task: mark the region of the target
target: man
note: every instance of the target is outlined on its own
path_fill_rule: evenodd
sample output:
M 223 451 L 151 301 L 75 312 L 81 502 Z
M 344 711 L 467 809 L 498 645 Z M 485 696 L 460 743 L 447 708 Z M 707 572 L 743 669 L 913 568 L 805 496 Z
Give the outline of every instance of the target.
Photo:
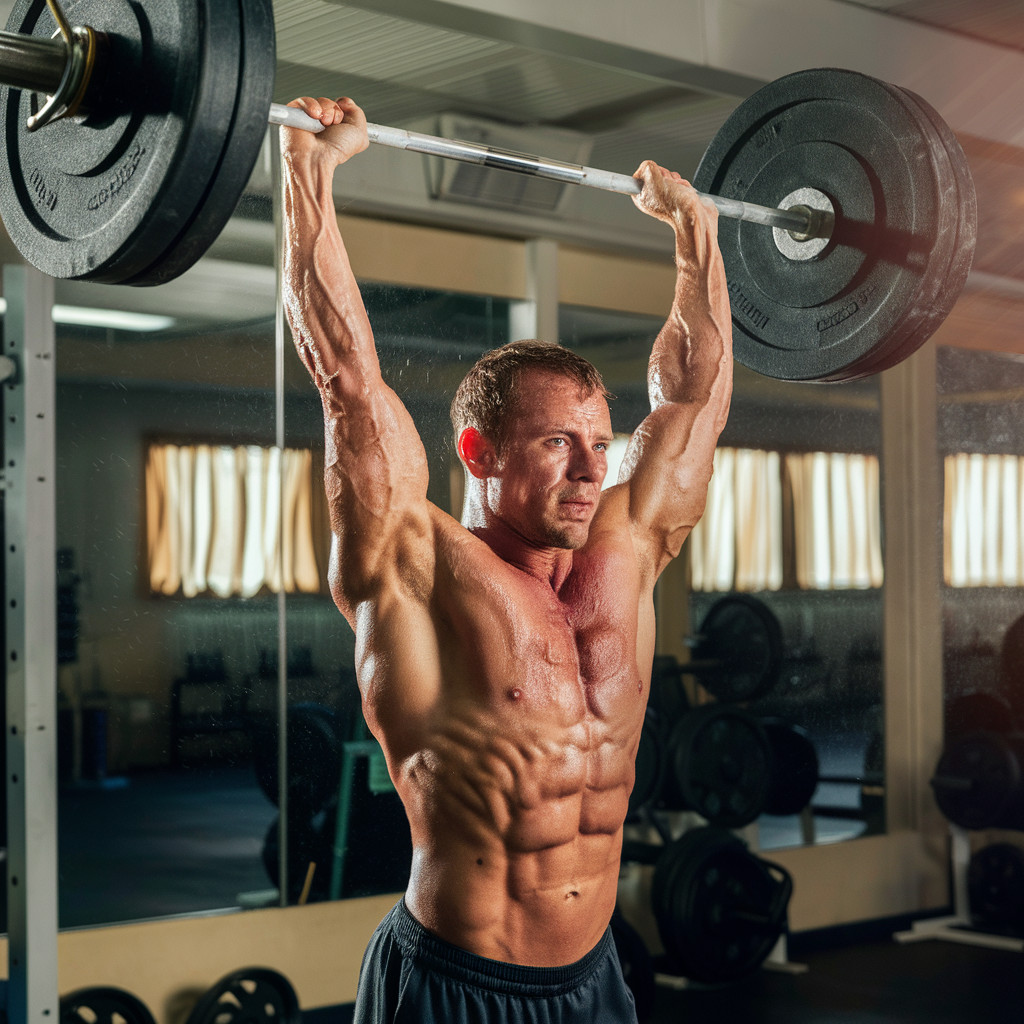
M 726 281 L 716 240 L 717 212 L 677 176 L 646 162 L 637 173 L 644 186 L 636 205 L 675 228 L 678 275 L 673 310 L 654 346 L 648 374 L 652 411 L 633 436 L 617 486 L 601 492 L 612 433 L 605 391 L 593 366 L 559 346 L 530 343 L 498 349 L 472 369 L 453 403 L 458 449 L 469 478 L 462 525 L 427 500 L 427 461 L 412 419 L 381 376 L 370 325 L 337 226 L 332 191 L 334 169 L 367 146 L 365 117 L 354 101 L 304 98 L 293 103 L 328 127 L 320 134 L 282 130 L 285 218 L 285 299 L 296 347 L 322 395 L 326 430 L 325 483 L 332 519 L 331 593 L 356 633 L 356 665 L 366 721 L 380 742 L 410 822 L 414 852 L 409 889 L 375 934 L 364 959 L 356 1010 L 357 1021 L 635 1021 L 610 937 L 624 822 L 648 692 L 655 641 L 653 585 L 702 513 L 718 435 L 726 420 L 731 391 L 731 333 Z

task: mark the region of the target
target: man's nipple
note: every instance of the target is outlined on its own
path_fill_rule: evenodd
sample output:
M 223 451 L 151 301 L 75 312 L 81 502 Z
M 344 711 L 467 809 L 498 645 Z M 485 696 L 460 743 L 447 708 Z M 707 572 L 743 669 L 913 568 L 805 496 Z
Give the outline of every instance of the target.
M 509 693 L 509 699 L 513 701 L 513 702 L 517 702 L 521 700 L 523 695 L 521 689 L 517 688 L 513 688 Z

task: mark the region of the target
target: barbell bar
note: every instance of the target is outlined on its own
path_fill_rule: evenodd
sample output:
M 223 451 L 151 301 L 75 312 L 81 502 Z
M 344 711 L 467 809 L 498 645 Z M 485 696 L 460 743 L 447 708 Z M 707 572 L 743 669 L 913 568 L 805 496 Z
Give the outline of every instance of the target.
M 53 117 L 34 115 L 26 127 L 32 132 L 59 116 L 72 116 L 83 109 L 82 101 L 95 65 L 95 34 L 89 28 L 61 26 L 62 41 L 41 39 L 16 33 L 0 32 L 0 83 L 20 89 L 44 93 L 51 97 L 48 105 L 64 112 Z M 628 195 L 639 195 L 642 185 L 633 176 L 377 124 L 367 124 L 369 141 L 382 146 L 423 154 Z M 834 218 L 830 210 L 798 205 L 790 209 L 779 209 L 703 193 L 702 197 L 711 201 L 722 216 L 785 230 L 798 242 L 830 237 Z M 297 108 L 271 103 L 267 123 L 319 133 L 325 126 Z
M 643 187 L 638 179 L 630 175 L 523 154 L 459 140 L 454 140 L 368 122 L 367 129 L 370 142 L 392 148 L 474 164 L 627 195 L 638 195 Z M 702 198 L 712 201 L 722 216 L 788 231 L 797 242 L 830 237 L 834 219 L 831 212 L 799 205 L 789 209 L 774 208 L 699 192 Z M 299 109 L 279 104 L 272 104 L 268 118 L 269 123 L 315 132 L 324 130 L 322 124 Z

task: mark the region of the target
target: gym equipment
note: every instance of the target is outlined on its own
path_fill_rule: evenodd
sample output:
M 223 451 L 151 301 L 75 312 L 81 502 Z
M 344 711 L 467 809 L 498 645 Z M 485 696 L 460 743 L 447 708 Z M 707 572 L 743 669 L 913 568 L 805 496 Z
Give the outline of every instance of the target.
M 762 964 L 786 930 L 788 905 L 792 890 L 792 880 L 785 868 L 752 855 L 740 839 L 725 830 L 708 826 L 691 830 L 666 847 L 657 861 L 652 886 L 652 905 L 671 966 L 680 974 L 695 981 L 710 983 L 730 982 L 746 976 Z
M 885 369 L 913 353 L 947 316 L 967 276 L 974 250 L 977 215 L 973 184 L 961 149 L 937 113 L 913 93 L 850 71 L 822 69 L 788 75 L 762 88 L 737 108 L 716 135 L 700 163 L 693 182 L 698 189 L 720 189 L 753 202 L 785 195 L 781 202 L 834 211 L 836 224 L 828 239 L 797 243 L 777 229 L 770 235 L 732 222 L 719 232 L 732 300 L 735 351 L 739 361 L 764 374 L 790 380 L 852 380 Z
M 116 987 L 99 986 L 79 989 L 60 998 L 59 1015 L 60 1024 L 156 1024 L 154 1016 L 140 999 L 128 991 Z
M 320 124 L 291 108 L 270 105 L 276 48 L 270 1 L 80 0 L 74 12 L 86 25 L 71 27 L 56 0 L 17 0 L 0 43 L 0 79 L 11 88 L 0 104 L 0 127 L 7 158 L 0 166 L 0 212 L 12 239 L 28 261 L 52 276 L 138 285 L 166 282 L 194 264 L 219 233 L 243 191 L 268 121 L 319 130 Z M 893 365 L 921 345 L 948 313 L 966 278 L 976 240 L 976 199 L 965 159 L 951 132 L 923 99 L 850 70 L 826 69 L 785 76 L 742 102 L 709 147 L 694 179 L 698 188 L 721 187 L 732 196 L 706 195 L 734 226 L 721 231 L 731 295 L 737 357 L 748 366 L 781 380 L 850 381 Z M 630 177 L 371 124 L 369 134 L 374 143 L 634 195 L 641 186 Z
M 339 714 L 327 706 L 311 702 L 300 702 L 287 707 L 288 787 L 289 801 L 310 816 L 319 812 L 336 792 L 341 765 L 341 730 Z M 254 767 L 259 786 L 273 805 L 278 806 L 279 789 L 278 724 L 276 718 L 260 716 L 252 725 Z
M 967 829 L 1003 828 L 1010 829 L 1024 829 L 1024 733 L 1002 734 L 980 732 L 957 740 L 943 751 L 931 782 L 935 798 L 940 810 L 948 820 Z
M 784 653 L 781 626 L 777 618 L 764 602 L 747 594 L 732 594 L 718 600 L 710 608 L 701 622 L 697 635 L 690 641 L 694 646 L 692 659 L 681 666 L 683 673 L 696 675 L 704 689 L 718 700 L 724 702 L 741 702 L 754 700 L 767 694 L 779 681 Z
M 1024 934 L 1024 849 L 1010 843 L 992 843 L 980 849 L 971 856 L 967 872 L 968 900 L 971 920 L 975 927 L 1019 935 Z
M 806 733 L 795 725 L 776 719 L 762 719 L 761 724 L 767 737 L 772 754 L 771 780 L 763 812 L 774 815 L 791 815 L 800 813 L 811 801 L 819 781 L 819 762 L 814 745 Z
M 629 797 L 628 812 L 632 816 L 656 800 L 662 789 L 665 766 L 665 729 L 660 716 L 655 708 L 649 706 L 646 710 L 635 761 L 635 781 Z
M 755 820 L 765 809 L 772 782 L 772 750 L 764 730 L 757 719 L 736 707 L 726 705 L 708 704 L 691 711 L 678 721 L 672 729 L 668 742 L 669 762 L 663 794 L 666 806 L 686 808 L 695 811 L 708 821 L 726 828 L 739 828 Z
M 187 1018 L 186 1024 L 300 1024 L 302 1017 L 296 992 L 285 976 L 269 968 L 249 967 L 233 971 L 224 977 L 202 996 Z

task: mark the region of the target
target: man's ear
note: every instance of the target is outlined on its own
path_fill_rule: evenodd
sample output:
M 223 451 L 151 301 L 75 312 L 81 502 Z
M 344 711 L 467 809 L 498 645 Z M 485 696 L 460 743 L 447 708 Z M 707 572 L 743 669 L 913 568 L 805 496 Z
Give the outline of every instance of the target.
M 460 434 L 457 447 L 460 456 L 470 474 L 479 479 L 493 475 L 497 463 L 496 454 L 492 445 L 476 428 L 467 427 Z

